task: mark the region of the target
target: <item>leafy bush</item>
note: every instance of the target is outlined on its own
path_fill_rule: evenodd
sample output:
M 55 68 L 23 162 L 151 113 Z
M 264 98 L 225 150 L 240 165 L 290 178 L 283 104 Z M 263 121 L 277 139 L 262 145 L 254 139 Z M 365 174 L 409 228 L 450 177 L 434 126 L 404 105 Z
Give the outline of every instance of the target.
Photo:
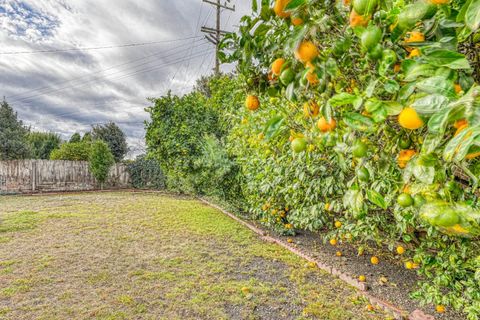
M 61 139 L 59 135 L 54 133 L 35 132 L 31 132 L 28 136 L 28 141 L 30 145 L 32 152 L 32 157 L 35 159 L 49 159 L 52 151 L 59 148 L 61 143 Z
M 104 125 L 97 125 L 93 126 L 91 136 L 90 138 L 87 134 L 84 135 L 83 140 L 87 140 L 92 137 L 95 140 L 101 140 L 107 143 L 111 151 L 114 156 L 116 162 L 120 162 L 124 158 L 128 151 L 128 146 L 126 140 L 126 135 L 114 122 L 110 122 Z
M 167 178 L 167 188 L 185 192 L 192 192 L 193 188 L 189 176 L 193 171 L 195 159 L 201 155 L 202 151 L 201 143 L 205 134 L 219 134 L 218 121 L 216 113 L 206 105 L 204 96 L 196 92 L 180 97 L 169 95 L 153 100 L 154 106 L 147 109 L 151 116 L 151 121 L 147 126 L 146 142 L 150 153 L 160 163 L 161 167 Z
M 18 120 L 17 114 L 9 104 L 4 100 L 0 105 L 0 160 L 8 160 L 25 159 L 31 157 L 31 150 L 27 138 L 29 132 L 29 128 L 25 126 L 21 120 Z
M 89 167 L 90 171 L 97 180 L 101 185 L 102 189 L 104 183 L 108 177 L 109 171 L 112 165 L 115 164 L 115 159 L 108 146 L 105 142 L 98 140 L 92 143 L 89 158 Z
M 51 152 L 50 157 L 51 160 L 57 160 L 80 161 L 88 161 L 90 156 L 91 144 L 90 142 L 69 142 L 61 145 L 59 149 L 56 149 Z
M 140 156 L 133 161 L 128 164 L 128 171 L 130 175 L 133 187 L 139 189 L 149 189 L 160 190 L 165 188 L 165 177 L 158 161 L 154 159 L 150 159 L 145 156 Z
M 467 312 L 469 319 L 480 319 L 480 287 L 475 271 L 479 266 L 480 246 L 475 234 L 480 230 L 477 190 L 480 125 L 480 87 L 475 81 L 479 79 L 479 1 L 454 0 L 440 6 L 426 1 L 382 1 L 358 0 L 349 5 L 350 1 L 263 1 L 254 16 L 243 18 L 239 34 L 229 35 L 222 46 L 234 48 L 225 61 L 238 63 L 239 79 L 248 107 L 220 111 L 229 131 L 227 148 L 231 157 L 235 158 L 244 176 L 243 192 L 252 214 L 265 224 L 285 233 L 293 233 L 295 229 L 328 229 L 324 239 L 343 239 L 361 247 L 372 241 L 391 250 L 400 244 L 408 249 L 400 259 L 413 264 L 424 278 L 414 296 L 427 303 L 449 306 Z M 419 215 L 422 206 L 440 200 L 469 212 L 449 210 L 447 215 Z M 467 186 L 460 188 L 458 175 Z M 334 221 L 342 222 L 340 229 L 334 227 Z M 260 102 L 260 108 L 254 102 L 256 96 Z M 422 216 L 439 218 L 425 220 Z

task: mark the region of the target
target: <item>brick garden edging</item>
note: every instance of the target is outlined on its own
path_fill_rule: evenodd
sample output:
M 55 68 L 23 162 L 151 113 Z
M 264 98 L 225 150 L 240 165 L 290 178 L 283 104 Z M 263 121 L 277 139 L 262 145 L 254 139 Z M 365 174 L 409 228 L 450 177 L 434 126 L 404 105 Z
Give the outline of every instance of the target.
M 435 320 L 434 316 L 426 314 L 420 310 L 416 310 L 409 314 L 406 311 L 399 308 L 388 302 L 373 296 L 368 292 L 368 284 L 360 282 L 354 278 L 346 274 L 341 272 L 335 268 L 324 263 L 318 260 L 306 252 L 284 241 L 268 235 L 265 231 L 244 220 L 216 205 L 211 203 L 207 200 L 200 197 L 198 199 L 209 206 L 215 208 L 260 236 L 262 240 L 270 243 L 274 243 L 283 247 L 298 256 L 308 261 L 316 264 L 318 268 L 332 275 L 337 277 L 348 284 L 356 288 L 372 305 L 377 307 L 394 316 L 395 319 L 402 320 Z

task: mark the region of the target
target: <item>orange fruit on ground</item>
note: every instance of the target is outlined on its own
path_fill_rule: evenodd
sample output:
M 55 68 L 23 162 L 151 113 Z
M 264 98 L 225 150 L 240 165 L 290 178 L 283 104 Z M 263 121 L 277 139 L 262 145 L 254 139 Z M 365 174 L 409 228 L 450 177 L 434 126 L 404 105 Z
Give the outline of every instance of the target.
M 396 252 L 400 255 L 404 254 L 405 253 L 405 249 L 401 246 L 399 246 L 396 248 Z
M 415 109 L 410 107 L 406 107 L 408 108 L 403 109 L 399 115 L 398 117 L 398 121 L 400 125 L 404 128 L 408 129 L 413 130 L 421 128 L 424 124 L 423 120 L 421 119 Z
M 253 111 L 257 110 L 259 108 L 260 104 L 258 97 L 252 95 L 248 95 L 245 104 L 248 110 Z
M 374 256 L 372 257 L 371 257 L 370 261 L 373 265 L 377 265 L 379 264 L 379 260 L 378 257 Z
M 288 243 L 293 243 L 293 239 L 289 238 L 287 240 Z
M 342 223 L 340 221 L 336 221 L 335 223 L 335 227 L 337 228 L 341 228 L 342 227 Z
M 282 68 L 285 62 L 285 59 L 281 58 L 277 58 L 272 64 L 271 70 L 272 74 L 278 76 L 281 74 Z
M 290 1 L 291 0 L 276 0 L 273 9 L 275 13 L 278 17 L 285 18 L 290 16 L 290 14 L 289 12 L 285 12 L 285 8 Z
M 318 129 L 322 132 L 326 132 L 333 131 L 336 127 L 336 121 L 332 118 L 329 123 L 328 121 L 324 118 L 326 117 L 321 117 L 317 123 L 317 125 Z
M 369 304 L 367 306 L 367 310 L 370 311 L 374 311 L 374 309 L 375 309 L 373 305 Z
M 409 270 L 413 269 L 414 267 L 414 266 L 413 262 L 409 261 L 405 263 L 405 268 Z
M 318 105 L 318 104 L 313 101 L 309 101 L 311 102 L 306 102 L 303 107 L 303 111 L 305 118 L 312 118 L 318 116 L 320 109 Z
M 417 151 L 409 149 L 411 150 L 404 150 L 400 151 L 400 152 L 397 159 L 398 166 L 403 169 L 404 168 L 405 168 L 407 164 L 416 153 L 416 152 Z
M 437 305 L 436 308 L 435 307 L 437 313 L 445 313 L 446 309 L 445 306 L 441 305 Z
M 356 27 L 361 26 L 366 27 L 371 18 L 370 16 L 364 16 L 360 15 L 354 10 L 353 9 L 350 15 L 350 26 L 352 27 Z
M 341 257 L 342 256 L 342 252 L 341 251 L 337 251 L 336 254 L 337 257 Z
M 317 57 L 319 53 L 317 48 L 313 42 L 309 41 L 302 41 L 298 47 L 295 51 L 295 55 L 296 59 L 304 63 L 310 62 Z
M 337 243 L 338 243 L 336 239 L 332 239 L 328 242 L 333 246 L 337 245 Z
M 364 275 L 360 275 L 358 279 L 360 282 L 366 282 L 366 277 Z
M 291 17 L 291 21 L 294 26 L 298 26 L 303 24 L 303 22 L 304 22 L 302 18 L 298 17 Z
M 246 294 L 245 295 L 249 293 L 250 293 L 250 289 L 247 287 L 242 287 L 241 289 L 242 293 Z

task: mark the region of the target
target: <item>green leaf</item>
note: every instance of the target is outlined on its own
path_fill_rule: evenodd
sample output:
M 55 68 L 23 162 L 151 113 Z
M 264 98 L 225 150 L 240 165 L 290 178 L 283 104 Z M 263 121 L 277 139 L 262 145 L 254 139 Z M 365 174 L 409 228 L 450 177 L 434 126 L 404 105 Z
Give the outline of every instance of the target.
M 444 159 L 449 162 L 456 161 L 458 162 L 463 160 L 466 156 L 471 146 L 474 145 L 476 139 L 480 134 L 480 126 L 465 129 L 459 134 L 449 141 L 445 148 L 443 156 Z
M 258 10 L 258 5 L 257 0 L 252 0 L 252 10 L 253 12 L 257 12 Z
M 384 88 L 386 92 L 393 94 L 399 91 L 400 87 L 400 86 L 397 81 L 392 80 L 388 80 L 384 85 Z
M 372 132 L 376 130 L 376 127 L 374 121 L 370 118 L 362 115 L 358 113 L 354 113 L 353 112 L 345 114 L 343 119 L 346 124 L 350 127 L 355 130 L 367 132 Z
M 445 96 L 449 98 L 455 98 L 456 94 L 454 89 L 454 85 L 453 81 L 445 79 L 444 77 L 438 76 L 434 76 L 421 81 L 416 84 L 417 88 L 424 92 L 432 94 L 440 94 Z
M 448 108 L 440 111 L 434 114 L 433 115 L 430 119 L 428 123 L 429 132 L 432 134 L 442 134 L 444 133 L 447 126 L 449 117 L 452 110 L 452 109 Z
M 305 4 L 306 4 L 307 1 L 305 0 L 291 0 L 287 5 L 285 8 L 285 11 L 288 11 L 296 9 L 301 6 Z
M 388 206 L 384 198 L 381 194 L 374 190 L 367 190 L 367 197 L 369 201 L 383 209 L 387 209 Z
M 433 114 L 441 110 L 447 106 L 449 101 L 445 96 L 437 94 L 432 94 L 421 98 L 415 101 L 412 106 L 418 113 L 423 114 L 430 115 L 428 114 Z
M 422 77 L 426 77 L 433 76 L 435 73 L 435 67 L 432 66 L 428 64 L 416 64 L 408 68 L 408 69 L 405 76 L 404 81 L 409 82 L 415 81 L 417 78 Z
M 403 105 L 395 101 L 385 101 L 384 104 L 386 111 L 388 116 L 395 116 L 400 114 L 400 113 L 403 109 Z
M 425 58 L 431 65 L 439 67 L 448 67 L 452 69 L 471 69 L 469 62 L 463 54 L 454 51 L 439 49 L 440 50 L 435 50 L 428 53 Z
M 275 116 L 266 123 L 264 130 L 264 134 L 267 139 L 270 139 L 278 135 L 281 131 L 283 125 L 285 121 L 285 118 L 281 116 Z
M 343 92 L 332 97 L 329 101 L 330 105 L 335 106 L 333 107 L 347 105 L 349 104 L 353 104 L 359 97 L 356 97 L 358 96 Z
M 473 31 L 476 31 L 480 26 L 480 0 L 473 0 L 470 4 L 465 14 L 465 22 L 468 27 Z
M 434 180 L 435 174 L 435 168 L 432 166 L 427 166 L 420 164 L 419 158 L 414 161 L 410 163 L 412 163 L 412 167 L 411 169 L 413 174 L 417 180 L 418 181 L 425 184 L 432 184 Z

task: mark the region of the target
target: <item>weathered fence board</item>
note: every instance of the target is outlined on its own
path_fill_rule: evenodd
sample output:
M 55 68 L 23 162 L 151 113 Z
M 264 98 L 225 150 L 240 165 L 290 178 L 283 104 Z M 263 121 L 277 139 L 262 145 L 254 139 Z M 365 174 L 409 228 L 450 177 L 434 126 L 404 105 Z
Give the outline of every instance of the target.
M 0 161 L 0 193 L 23 193 L 61 191 L 72 191 L 93 190 L 99 187 L 98 183 L 89 171 L 88 162 L 76 161 L 27 160 L 16 160 L 14 161 Z M 126 188 L 130 187 L 130 176 L 124 164 L 115 164 L 110 170 L 109 176 L 105 185 L 106 188 Z

